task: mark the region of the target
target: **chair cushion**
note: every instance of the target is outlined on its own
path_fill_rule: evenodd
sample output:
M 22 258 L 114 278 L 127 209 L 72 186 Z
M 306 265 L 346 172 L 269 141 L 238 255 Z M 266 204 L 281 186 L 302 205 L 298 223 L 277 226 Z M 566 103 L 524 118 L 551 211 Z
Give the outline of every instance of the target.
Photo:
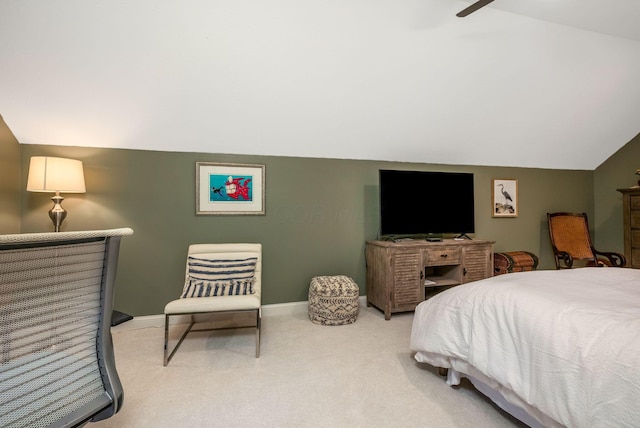
M 248 295 L 227 296 L 223 298 L 215 297 L 189 298 L 181 298 L 173 300 L 166 305 L 164 311 L 165 314 L 173 315 L 193 313 L 208 313 L 216 311 L 237 311 L 259 309 L 261 305 L 261 300 L 258 294 L 250 294 Z
M 233 259 L 212 259 L 189 256 L 187 264 L 187 274 L 181 298 L 207 297 L 237 295 L 245 295 L 254 293 L 255 270 L 258 257 L 253 257 Z

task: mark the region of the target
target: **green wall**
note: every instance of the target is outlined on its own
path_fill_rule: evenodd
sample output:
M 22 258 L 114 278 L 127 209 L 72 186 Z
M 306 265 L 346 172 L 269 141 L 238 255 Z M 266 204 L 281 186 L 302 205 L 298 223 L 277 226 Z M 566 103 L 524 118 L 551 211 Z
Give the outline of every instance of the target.
M 20 209 L 19 205 L 21 192 L 20 191 L 20 145 L 0 115 L 0 202 L 0 234 L 20 233 Z
M 378 226 L 378 168 L 389 168 L 471 172 L 475 174 L 476 202 L 476 238 L 496 240 L 496 251 L 528 250 L 540 255 L 542 268 L 553 267 L 546 226 L 546 212 L 560 210 L 593 211 L 593 171 L 581 171 L 418 164 L 388 162 L 148 151 L 51 146 L 21 145 L 21 189 L 25 189 L 29 158 L 38 155 L 61 156 L 83 160 L 87 194 L 67 194 L 63 204 L 69 213 L 61 230 L 71 230 L 131 227 L 136 232 L 123 240 L 117 280 L 116 309 L 135 315 L 161 314 L 165 304 L 178 296 L 182 286 L 186 250 L 189 243 L 210 242 L 259 242 L 263 244 L 264 270 L 263 304 L 306 301 L 310 278 L 316 275 L 346 274 L 353 277 L 365 294 L 364 241 L 376 238 Z M 266 166 L 266 216 L 195 216 L 195 165 L 196 161 L 261 164 Z M 519 218 L 491 218 L 491 182 L 492 178 L 518 178 L 520 213 Z M 51 206 L 50 195 L 22 191 L 22 232 L 51 231 L 53 227 L 46 213 Z
M 637 186 L 640 176 L 634 174 L 640 167 L 640 133 L 637 136 L 615 153 L 594 171 L 594 196 L 597 203 L 595 209 L 595 223 L 589 226 L 596 228 L 596 232 L 594 245 L 601 251 L 611 251 L 624 252 L 622 205 L 622 194 L 617 189 Z

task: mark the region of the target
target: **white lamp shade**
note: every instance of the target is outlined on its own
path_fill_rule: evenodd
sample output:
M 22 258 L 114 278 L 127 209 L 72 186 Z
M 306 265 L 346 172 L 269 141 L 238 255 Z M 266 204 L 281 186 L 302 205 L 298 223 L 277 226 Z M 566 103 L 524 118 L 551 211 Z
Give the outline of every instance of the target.
M 76 193 L 86 193 L 82 162 L 78 160 L 54 157 L 46 157 L 36 156 L 31 157 L 27 185 L 27 190 L 34 192 L 53 192 Z

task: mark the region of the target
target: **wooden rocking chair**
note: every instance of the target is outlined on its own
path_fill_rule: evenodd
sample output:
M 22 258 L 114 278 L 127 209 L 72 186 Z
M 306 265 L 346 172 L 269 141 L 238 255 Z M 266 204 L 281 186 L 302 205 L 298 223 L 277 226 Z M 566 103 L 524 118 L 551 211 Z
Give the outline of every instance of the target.
M 574 267 L 574 261 L 584 262 L 584 266 L 603 266 L 624 267 L 626 263 L 626 259 L 622 254 L 614 252 L 602 252 L 595 249 L 591 240 L 586 213 L 579 213 L 558 212 L 554 213 L 547 213 L 550 237 L 557 269 L 565 269 Z

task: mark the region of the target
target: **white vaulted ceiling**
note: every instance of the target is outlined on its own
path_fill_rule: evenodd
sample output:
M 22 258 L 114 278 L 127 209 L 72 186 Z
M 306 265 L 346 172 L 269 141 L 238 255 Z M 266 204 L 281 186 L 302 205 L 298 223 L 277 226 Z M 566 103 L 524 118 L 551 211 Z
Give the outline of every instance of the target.
M 0 113 L 20 143 L 127 148 L 157 150 L 403 161 L 448 164 L 594 169 L 640 132 L 640 0 L 498 0 L 463 19 L 454 15 L 472 1 L 436 0 L 169 0 L 0 0 Z

